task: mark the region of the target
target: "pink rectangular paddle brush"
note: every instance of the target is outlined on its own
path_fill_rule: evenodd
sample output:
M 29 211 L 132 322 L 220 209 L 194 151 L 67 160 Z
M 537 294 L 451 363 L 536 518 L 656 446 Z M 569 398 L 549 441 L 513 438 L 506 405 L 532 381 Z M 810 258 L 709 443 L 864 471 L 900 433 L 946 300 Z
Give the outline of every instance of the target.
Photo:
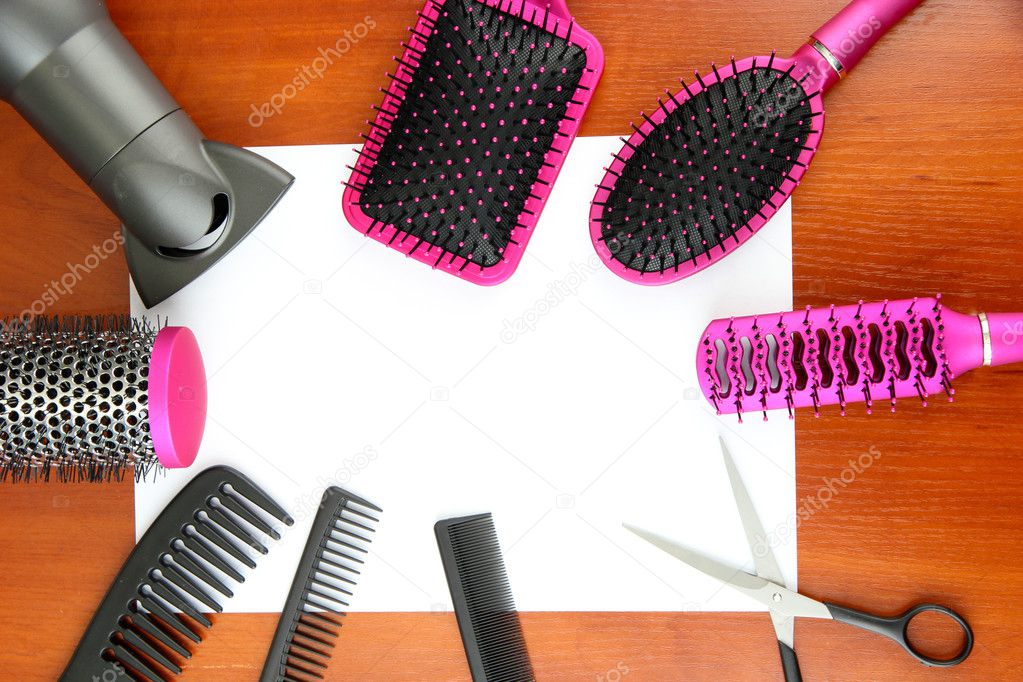
M 362 150 L 342 200 L 346 217 L 355 229 L 415 259 L 480 285 L 497 284 L 507 279 L 518 266 L 603 70 L 603 51 L 597 41 L 573 22 L 564 0 L 538 4 L 528 0 L 427 0 L 397 65 Z
M 711 74 L 699 75 L 675 95 L 669 91 L 652 114 L 641 113 L 644 121 L 615 156 L 593 200 L 590 217 L 591 237 L 600 258 L 613 272 L 634 283 L 656 285 L 674 282 L 704 269 L 750 239 L 777 212 L 798 185 L 820 142 L 824 123 L 823 94 L 859 62 L 883 35 L 924 0 L 855 0 L 821 28 L 789 59 L 763 55 L 712 67 Z
M 838 405 L 844 416 L 848 403 L 865 403 L 869 414 L 876 399 L 888 401 L 893 412 L 898 398 L 917 397 L 926 405 L 929 395 L 944 394 L 953 399 L 952 379 L 980 366 L 997 366 L 1023 361 L 1023 314 L 964 315 L 945 308 L 938 298 L 892 301 L 771 314 L 714 321 L 706 328 L 698 351 L 697 368 L 702 391 L 719 413 L 738 414 L 754 411 L 786 410 L 791 417 L 795 408 L 812 407 L 819 417 L 822 405 Z

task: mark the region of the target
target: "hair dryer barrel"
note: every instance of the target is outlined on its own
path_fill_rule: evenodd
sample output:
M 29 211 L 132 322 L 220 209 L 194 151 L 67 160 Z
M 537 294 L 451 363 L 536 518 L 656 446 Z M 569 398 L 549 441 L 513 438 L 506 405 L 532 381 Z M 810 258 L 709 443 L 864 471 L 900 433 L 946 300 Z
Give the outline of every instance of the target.
M 142 241 L 150 247 L 184 247 L 199 241 L 210 229 L 216 213 L 208 197 L 227 190 L 215 171 L 201 156 L 202 135 L 175 101 L 112 22 L 104 5 L 94 0 L 6 0 L 0 12 L 0 92 Z M 143 191 L 140 185 L 161 187 L 157 193 Z M 210 185 L 205 192 L 194 192 L 197 183 Z
M 189 283 L 238 244 L 263 218 L 294 180 L 287 172 L 254 153 L 207 140 L 115 26 L 102 0 L 1 0 L 0 5 L 0 96 L 14 106 L 120 219 L 125 229 L 125 252 L 135 285 L 146 306 L 155 305 Z
M 180 107 L 113 24 L 103 4 L 65 0 L 55 3 L 36 0 L 4 0 L 7 7 L 0 16 L 0 92 L 86 182 L 90 183 L 100 170 L 144 131 Z

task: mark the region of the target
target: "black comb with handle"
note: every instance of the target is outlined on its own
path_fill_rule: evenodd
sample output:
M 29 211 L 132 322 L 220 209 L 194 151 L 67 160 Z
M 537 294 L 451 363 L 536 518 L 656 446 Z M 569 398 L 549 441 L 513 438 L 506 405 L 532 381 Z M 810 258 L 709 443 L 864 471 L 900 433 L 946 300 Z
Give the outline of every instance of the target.
M 436 524 L 435 531 L 464 647 L 474 682 L 529 682 L 535 679 L 507 575 L 493 520 L 489 513 L 440 521 Z
M 336 486 L 325 491 L 290 591 L 260 678 L 261 682 L 303 682 L 322 679 L 342 625 L 341 621 L 364 560 L 359 556 L 366 554 L 377 518 L 382 509 Z
M 263 537 L 281 539 L 274 520 L 292 526 L 293 519 L 263 491 L 239 472 L 226 467 L 215 467 L 198 474 L 167 506 L 138 543 L 100 605 L 61 678 L 61 682 L 74 682 L 120 678 L 159 682 L 182 672 L 182 662 L 192 656 L 189 647 L 202 642 L 202 633 L 213 625 L 206 613 L 222 611 L 221 601 L 234 595 L 227 582 L 244 582 L 240 567 L 256 568 L 253 555 L 268 553 Z

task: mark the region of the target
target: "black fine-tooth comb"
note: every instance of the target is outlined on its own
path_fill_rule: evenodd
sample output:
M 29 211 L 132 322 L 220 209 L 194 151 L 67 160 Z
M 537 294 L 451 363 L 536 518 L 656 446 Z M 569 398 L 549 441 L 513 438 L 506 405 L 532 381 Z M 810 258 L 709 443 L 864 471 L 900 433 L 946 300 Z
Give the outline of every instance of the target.
M 440 521 L 435 525 L 435 531 L 466 655 L 474 682 L 528 682 L 535 679 L 507 575 L 493 520 L 490 513 Z
M 202 633 L 213 625 L 206 612 L 222 612 L 221 599 L 234 596 L 227 582 L 245 582 L 238 566 L 256 568 L 252 555 L 269 552 L 261 537 L 281 539 L 273 520 L 292 526 L 293 519 L 250 480 L 228 467 L 214 467 L 196 476 L 168 505 L 137 544 L 98 609 L 63 674 L 60 682 L 79 682 L 123 676 L 147 682 L 161 682 L 182 672 L 182 663 L 192 656 L 189 647 L 201 643 Z
M 564 0 L 427 0 L 390 77 L 392 81 L 368 133 L 343 199 L 344 211 L 353 228 L 413 258 L 477 284 L 492 285 L 506 280 L 516 269 L 578 130 L 603 68 L 603 53 L 598 42 L 574 22 Z
M 359 556 L 365 554 L 378 518 L 370 512 L 380 514 L 382 509 L 336 486 L 325 491 L 281 617 L 260 678 L 260 682 L 308 682 L 322 678 L 342 626 L 341 620 L 347 607 L 363 561 Z

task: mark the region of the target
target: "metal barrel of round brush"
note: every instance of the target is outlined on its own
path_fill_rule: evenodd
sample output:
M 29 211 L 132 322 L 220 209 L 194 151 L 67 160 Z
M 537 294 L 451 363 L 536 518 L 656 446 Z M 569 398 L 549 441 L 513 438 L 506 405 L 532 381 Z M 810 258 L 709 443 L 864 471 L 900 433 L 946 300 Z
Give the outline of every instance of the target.
M 157 466 L 175 468 L 188 467 L 195 459 L 204 430 L 206 410 L 206 380 L 200 351 L 193 332 L 180 326 L 159 329 L 143 321 L 126 318 L 72 318 L 6 322 L 0 328 L 0 480 L 118 480 L 131 465 L 140 478 Z

